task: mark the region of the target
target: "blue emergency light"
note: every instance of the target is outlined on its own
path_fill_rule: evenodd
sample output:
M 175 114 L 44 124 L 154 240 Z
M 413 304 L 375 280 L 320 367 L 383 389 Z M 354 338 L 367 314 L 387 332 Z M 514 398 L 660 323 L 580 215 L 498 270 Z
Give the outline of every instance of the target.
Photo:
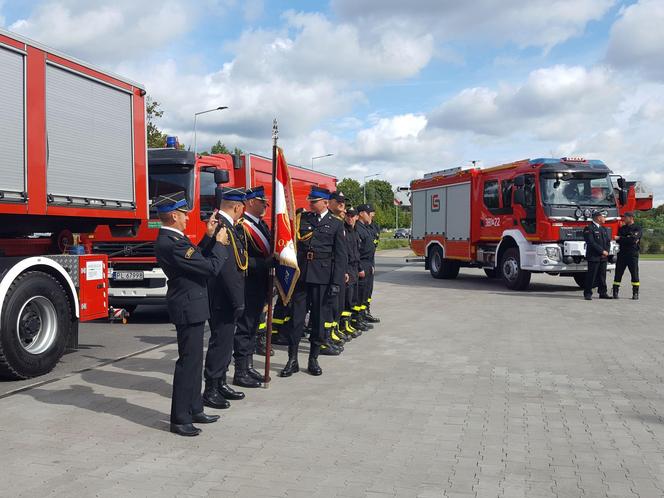
M 176 148 L 176 150 L 179 146 L 178 139 L 178 137 L 174 136 L 167 136 L 166 141 L 166 147 L 169 148 Z

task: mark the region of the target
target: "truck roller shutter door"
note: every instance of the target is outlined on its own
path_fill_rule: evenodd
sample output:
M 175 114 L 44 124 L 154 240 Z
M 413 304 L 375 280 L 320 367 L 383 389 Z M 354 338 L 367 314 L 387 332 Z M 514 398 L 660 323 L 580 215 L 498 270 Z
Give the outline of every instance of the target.
M 4 191 L 6 199 L 14 196 L 7 195 L 8 192 L 21 193 L 25 191 L 24 131 L 25 127 L 24 104 L 24 55 L 0 47 L 0 191 Z
M 447 240 L 461 240 L 465 241 L 470 239 L 470 183 L 449 186 L 447 189 Z
M 49 64 L 46 69 L 46 112 L 48 151 L 48 194 L 58 197 L 67 196 L 78 199 L 93 199 L 130 203 L 134 201 L 132 122 L 131 94 Z
M 411 200 L 412 210 L 412 232 L 411 234 L 413 239 L 420 239 L 424 238 L 426 231 L 426 214 L 427 210 L 426 199 L 426 191 L 420 190 L 422 191 L 413 191 Z

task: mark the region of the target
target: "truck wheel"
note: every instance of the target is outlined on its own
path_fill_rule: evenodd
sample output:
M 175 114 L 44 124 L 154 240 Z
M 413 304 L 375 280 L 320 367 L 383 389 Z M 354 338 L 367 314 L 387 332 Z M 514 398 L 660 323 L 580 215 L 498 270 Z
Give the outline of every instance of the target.
M 6 296 L 3 308 L 2 325 L 0 332 L 0 377 L 15 379 L 24 379 L 45 374 L 52 370 L 64 353 L 72 322 L 72 313 L 66 292 L 57 280 L 48 274 L 36 270 L 20 275 L 11 285 Z
M 429 257 L 429 267 L 432 277 L 439 279 L 452 279 L 456 278 L 459 272 L 460 265 L 456 261 L 444 258 L 442 249 L 435 245 L 431 250 Z
M 582 273 L 574 273 L 573 278 L 576 283 L 578 287 L 583 289 L 585 286 L 586 271 Z
M 484 268 L 484 271 L 487 277 L 491 279 L 494 279 L 498 277 L 498 274 L 496 269 Z
M 513 247 L 506 250 L 501 261 L 501 271 L 503 280 L 506 286 L 512 290 L 524 290 L 528 288 L 531 277 L 531 272 L 520 268 L 520 257 L 518 248 Z

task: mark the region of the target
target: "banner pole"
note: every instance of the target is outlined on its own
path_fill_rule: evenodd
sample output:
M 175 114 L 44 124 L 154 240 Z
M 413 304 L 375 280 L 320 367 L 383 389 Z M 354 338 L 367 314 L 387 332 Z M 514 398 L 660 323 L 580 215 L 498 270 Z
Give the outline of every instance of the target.
M 270 375 L 270 355 L 272 347 L 271 343 L 273 324 L 273 300 L 275 280 L 275 265 L 271 264 L 269 270 L 267 300 L 268 304 L 266 326 L 266 337 L 264 387 L 268 388 L 271 380 Z M 271 257 L 274 258 L 276 253 L 276 201 L 276 194 L 277 159 L 278 125 L 276 117 L 273 121 L 272 138 L 273 142 L 272 153 L 272 194 L 271 217 Z

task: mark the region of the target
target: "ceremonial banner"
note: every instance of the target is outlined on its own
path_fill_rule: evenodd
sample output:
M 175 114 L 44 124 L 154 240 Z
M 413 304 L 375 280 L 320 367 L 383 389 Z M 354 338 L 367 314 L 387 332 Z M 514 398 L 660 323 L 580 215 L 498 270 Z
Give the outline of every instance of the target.
M 281 148 L 277 147 L 277 162 L 273 198 L 275 214 L 274 225 L 275 256 L 277 263 L 275 271 L 276 285 L 283 303 L 287 304 L 290 300 L 300 273 L 297 262 L 296 241 L 293 198 L 291 181 L 287 163 Z

